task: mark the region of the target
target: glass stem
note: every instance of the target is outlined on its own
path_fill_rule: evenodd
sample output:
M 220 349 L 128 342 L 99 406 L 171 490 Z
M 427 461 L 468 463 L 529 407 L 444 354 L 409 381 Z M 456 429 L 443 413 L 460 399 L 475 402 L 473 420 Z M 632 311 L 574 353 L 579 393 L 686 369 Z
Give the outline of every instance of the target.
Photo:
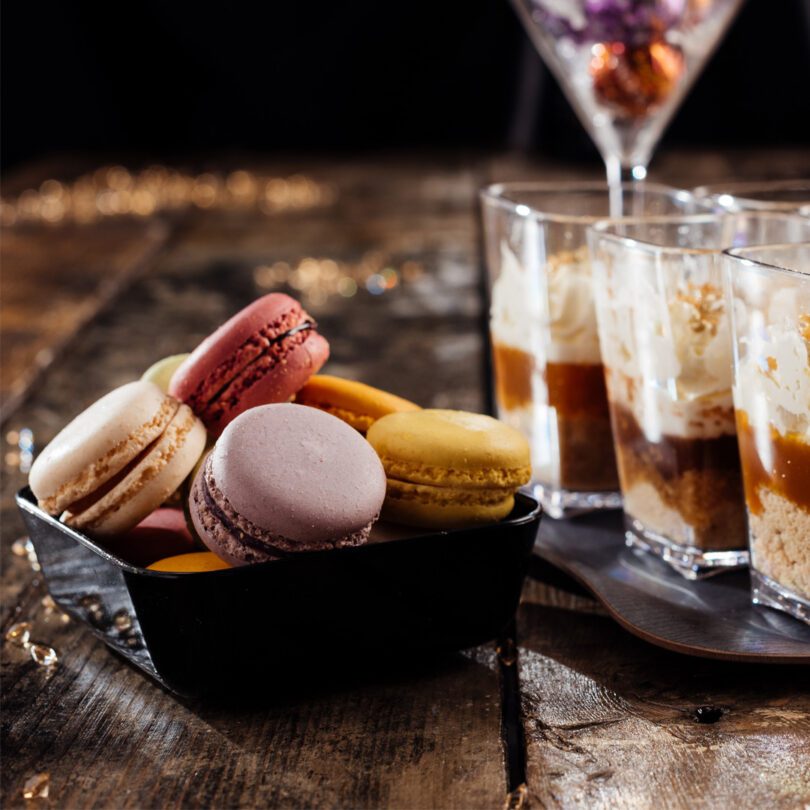
M 631 165 L 624 164 L 617 156 L 609 156 L 605 160 L 610 198 L 610 213 L 612 217 L 626 216 L 632 213 L 623 210 L 622 185 L 629 183 L 642 183 L 647 173 L 646 165 L 642 163 Z

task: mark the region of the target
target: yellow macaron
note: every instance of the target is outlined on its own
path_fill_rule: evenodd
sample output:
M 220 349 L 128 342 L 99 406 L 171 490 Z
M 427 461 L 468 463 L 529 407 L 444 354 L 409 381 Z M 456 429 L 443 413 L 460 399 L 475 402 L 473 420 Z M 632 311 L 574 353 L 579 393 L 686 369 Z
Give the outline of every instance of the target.
M 317 375 L 312 377 L 296 395 L 294 402 L 323 410 L 341 419 L 363 434 L 379 419 L 391 413 L 419 411 L 419 406 L 405 399 L 357 381 L 348 380 L 328 375 Z
M 177 573 L 197 573 L 227 569 L 232 567 L 229 563 L 225 562 L 210 551 L 204 552 L 194 552 L 177 555 L 162 559 L 148 566 L 148 570 Z
M 507 516 L 513 508 L 515 490 L 531 479 L 530 447 L 521 433 L 489 416 L 459 411 L 428 409 L 419 411 L 394 413 L 377 420 L 369 430 L 367 438 L 379 455 L 386 471 L 388 485 L 383 515 L 386 520 L 427 528 L 451 528 L 495 522 Z

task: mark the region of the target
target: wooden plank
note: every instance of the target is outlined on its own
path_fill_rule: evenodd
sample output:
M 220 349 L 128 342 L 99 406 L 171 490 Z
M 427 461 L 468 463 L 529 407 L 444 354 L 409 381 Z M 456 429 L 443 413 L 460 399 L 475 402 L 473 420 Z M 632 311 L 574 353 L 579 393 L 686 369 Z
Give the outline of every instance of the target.
M 491 646 L 443 663 L 415 662 L 414 672 L 374 673 L 351 684 L 324 683 L 316 693 L 270 696 L 260 702 L 181 704 L 129 668 L 75 624 L 63 625 L 43 614 L 41 584 L 33 585 L 24 561 L 9 556 L 7 546 L 20 529 L 10 498 L 24 477 L 14 469 L 3 480 L 3 536 L 5 565 L 1 581 L 5 629 L 14 620 L 33 619 L 34 637 L 55 647 L 61 663 L 50 676 L 7 642 L 2 651 L 4 699 L 2 805 L 23 806 L 22 785 L 34 772 L 50 772 L 50 800 L 55 806 L 90 807 L 330 806 L 335 807 L 498 807 L 506 794 L 506 770 L 501 739 L 499 680 Z M 31 429 L 40 448 L 70 416 L 110 388 L 137 376 L 156 358 L 190 348 L 223 319 L 260 294 L 279 288 L 267 269 L 287 262 L 286 290 L 303 298 L 332 344 L 331 371 L 354 376 L 429 404 L 481 409 L 483 386 L 474 207 L 476 181 L 469 173 L 382 165 L 370 175 L 339 166 L 341 201 L 333 210 L 271 217 L 195 214 L 161 257 L 73 339 L 61 362 L 49 367 L 22 407 L 8 418 L 7 430 Z M 321 270 L 357 280 L 356 294 L 319 296 L 314 288 L 296 289 L 306 273 L 294 273 L 306 259 L 318 259 Z M 379 296 L 366 290 L 364 276 L 390 267 L 396 271 L 397 285 Z
M 629 635 L 606 617 L 525 602 L 519 615 L 520 669 L 528 759 L 528 782 L 533 802 L 542 807 L 632 808 L 797 807 L 810 800 L 810 698 L 798 669 L 731 664 L 684 657 L 655 648 Z M 703 706 L 719 707 L 723 714 L 712 724 L 699 723 L 697 709 Z

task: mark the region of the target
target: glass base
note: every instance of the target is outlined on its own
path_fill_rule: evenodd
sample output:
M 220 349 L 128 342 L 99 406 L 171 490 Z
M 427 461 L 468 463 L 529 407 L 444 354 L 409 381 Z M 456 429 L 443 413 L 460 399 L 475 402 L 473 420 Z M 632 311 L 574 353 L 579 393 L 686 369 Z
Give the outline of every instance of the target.
M 730 570 L 747 566 L 749 562 L 749 553 L 747 549 L 712 551 L 677 544 L 665 537 L 645 528 L 640 522 L 626 515 L 625 520 L 626 531 L 625 536 L 627 545 L 658 556 L 686 579 L 691 580 L 703 579 Z
M 531 493 L 541 504 L 546 515 L 555 519 L 568 518 L 595 511 L 618 509 L 622 507 L 621 494 L 617 491 L 583 492 L 566 490 L 537 483 L 531 486 Z
M 751 588 L 752 602 L 757 605 L 773 608 L 784 612 L 810 625 L 810 602 L 787 589 L 763 574 L 751 568 Z

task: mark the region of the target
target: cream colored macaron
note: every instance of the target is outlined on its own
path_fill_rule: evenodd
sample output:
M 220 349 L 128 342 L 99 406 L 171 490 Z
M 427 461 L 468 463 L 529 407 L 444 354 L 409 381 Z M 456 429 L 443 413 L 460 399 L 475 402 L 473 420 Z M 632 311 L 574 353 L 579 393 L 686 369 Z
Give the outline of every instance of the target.
M 188 406 L 165 394 L 152 382 L 138 381 L 117 388 L 89 407 L 62 430 L 34 461 L 29 476 L 29 484 L 41 508 L 51 514 L 60 514 L 64 523 L 98 536 L 111 535 L 131 529 L 175 491 L 195 465 L 205 447 L 206 433 L 204 426 Z
M 383 514 L 385 519 L 410 525 L 431 528 L 449 528 L 493 522 L 503 519 L 513 509 L 515 489 L 529 481 L 531 475 L 530 452 L 526 439 L 516 430 L 489 416 L 458 411 L 430 409 L 419 411 L 394 413 L 377 420 L 368 431 L 367 438 L 379 455 L 387 475 L 387 491 Z

